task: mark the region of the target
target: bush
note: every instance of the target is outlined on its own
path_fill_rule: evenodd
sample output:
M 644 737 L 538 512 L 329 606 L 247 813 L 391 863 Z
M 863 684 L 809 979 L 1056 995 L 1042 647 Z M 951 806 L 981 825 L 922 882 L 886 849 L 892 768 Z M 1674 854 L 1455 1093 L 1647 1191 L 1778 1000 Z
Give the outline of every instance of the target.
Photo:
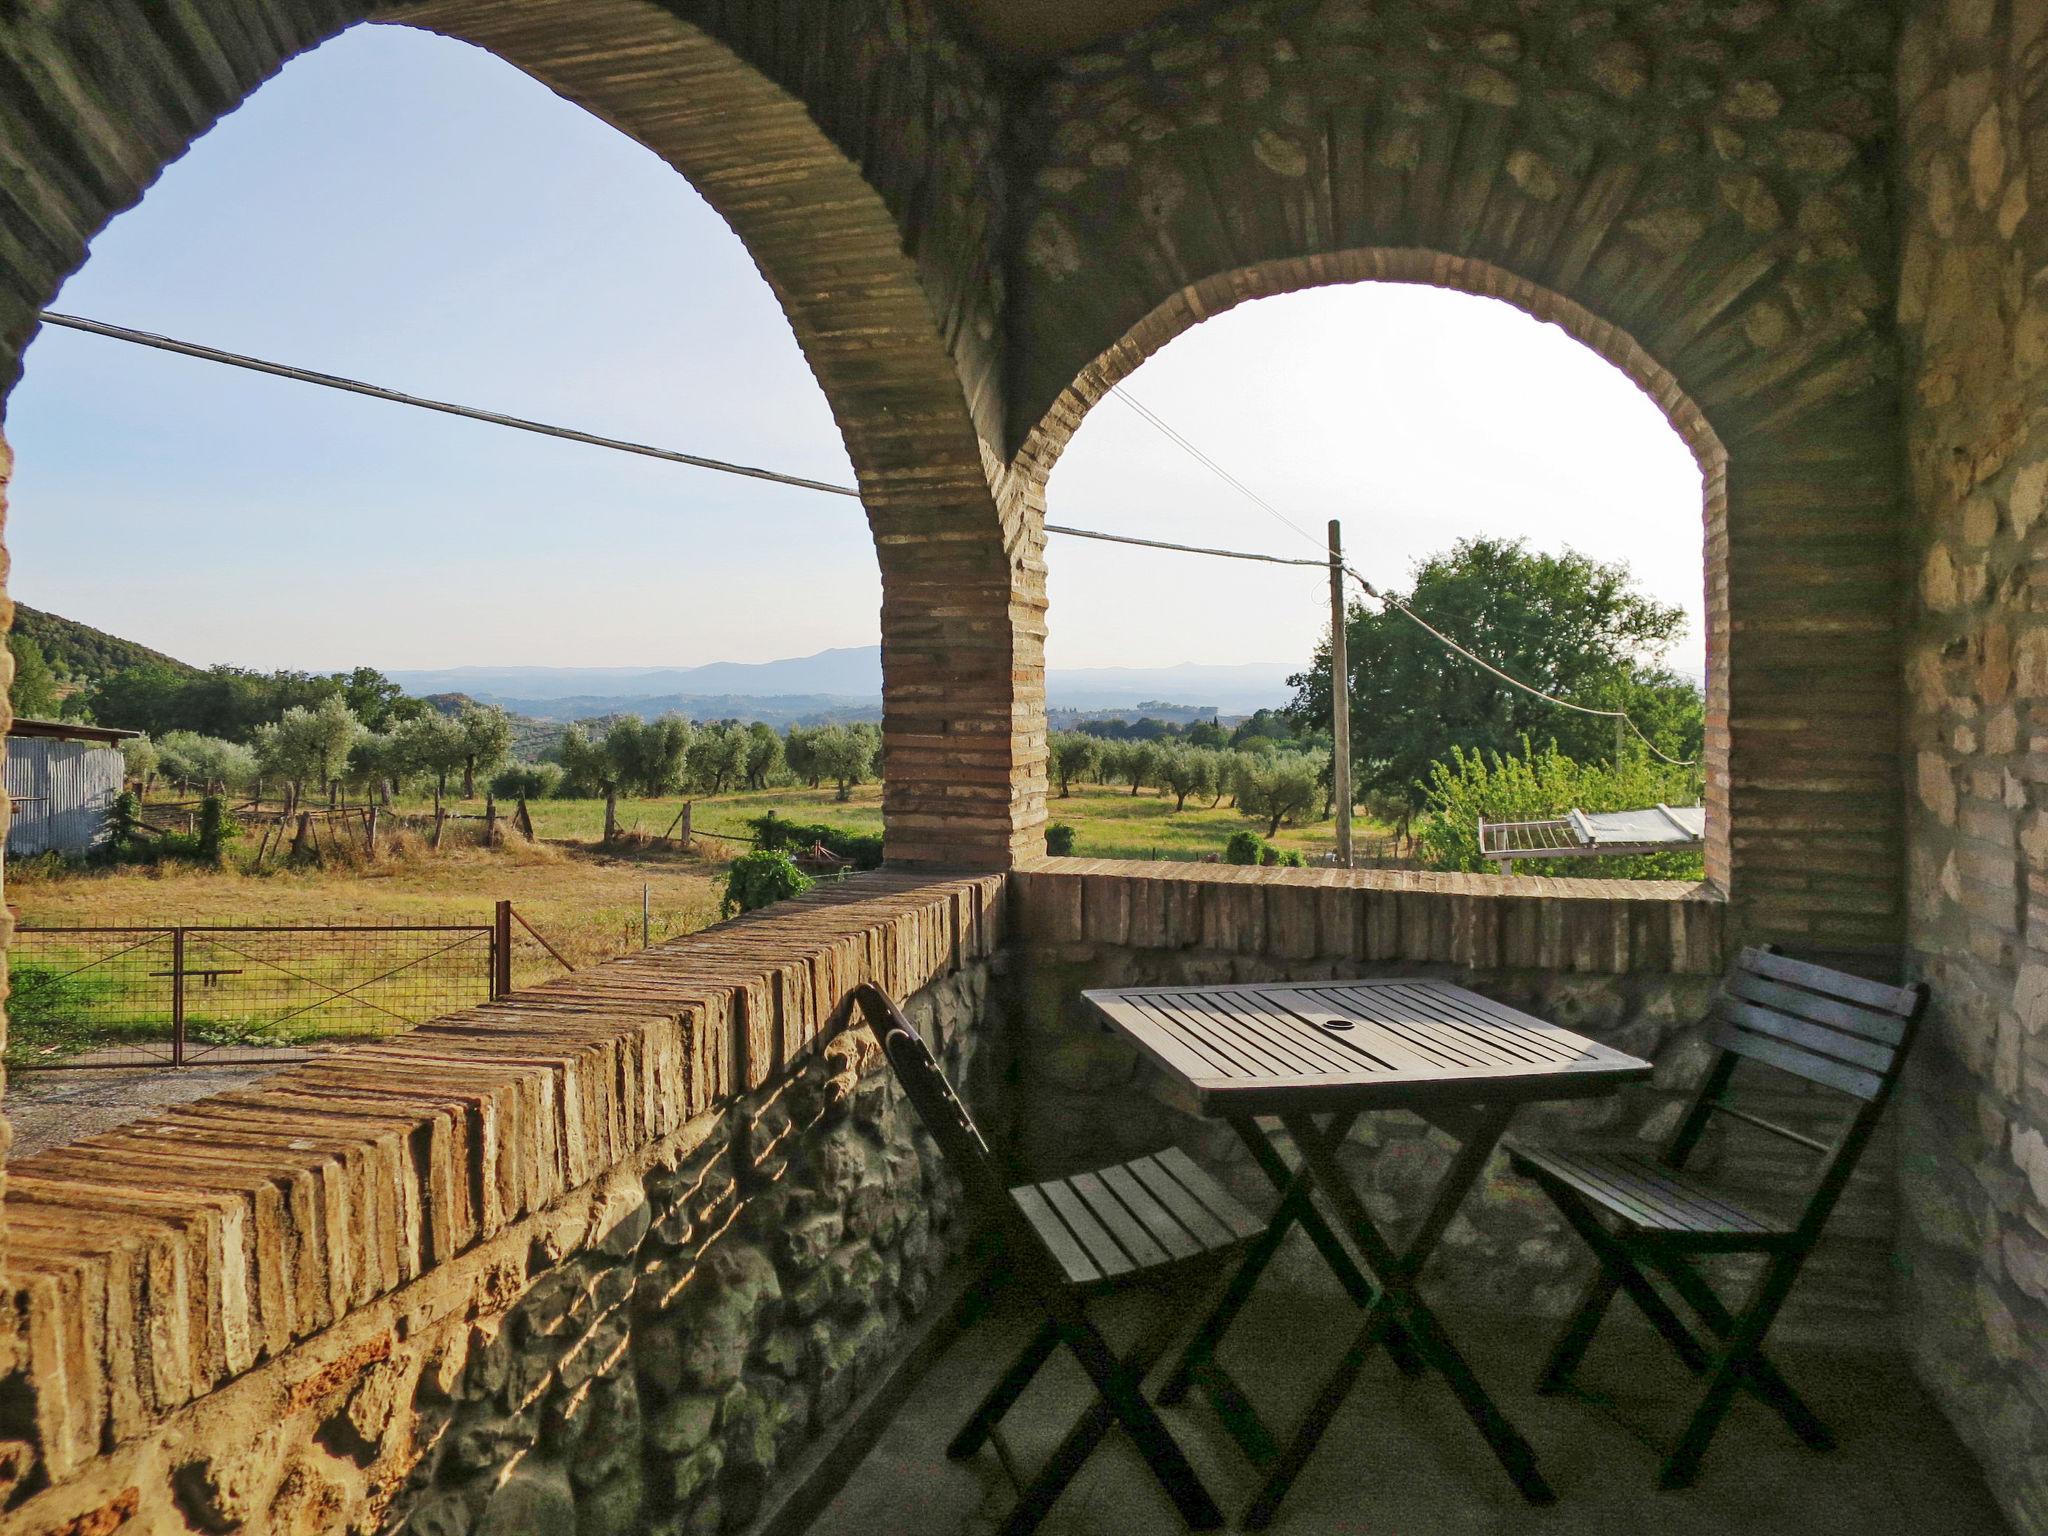
M 1278 861 L 1281 866 L 1286 867 L 1301 868 L 1306 866 L 1306 862 L 1302 853 L 1297 850 L 1286 850 L 1281 853 Z
M 1480 856 L 1477 821 L 1525 821 L 1561 817 L 1570 809 L 1598 812 L 1698 803 L 1703 788 L 1698 769 L 1657 764 L 1638 748 L 1618 763 L 1581 764 L 1563 755 L 1553 745 L 1536 752 L 1525 738 L 1519 755 L 1505 756 L 1453 749 L 1451 757 L 1433 765 L 1423 813 L 1416 823 L 1416 842 L 1425 867 L 1443 870 L 1487 871 L 1494 867 Z M 1545 862 L 1552 873 L 1574 877 L 1701 879 L 1704 873 L 1702 856 L 1695 851 L 1625 857 L 1581 858 Z
M 1280 849 L 1269 843 L 1261 844 L 1259 863 L 1263 866 L 1278 866 L 1281 862 Z
M 217 863 L 222 859 L 225 842 L 239 835 L 240 827 L 226 812 L 223 802 L 219 796 L 206 796 L 201 803 L 197 834 L 196 856 L 204 862 Z
M 724 915 L 750 912 L 810 889 L 815 882 L 800 869 L 785 851 L 758 849 L 740 856 L 731 866 L 723 904 Z
M 1226 862 L 1238 865 L 1257 865 L 1261 860 L 1261 855 L 1266 845 L 1256 832 L 1249 829 L 1241 829 L 1233 833 L 1226 844 L 1224 856 Z
M 496 799 L 514 801 L 521 799 L 535 800 L 548 798 L 555 794 L 562 782 L 563 774 L 560 766 L 550 763 L 518 763 L 502 769 L 489 782 L 489 791 Z
M 1076 830 L 1072 825 L 1064 823 L 1051 823 L 1045 830 L 1046 854 L 1053 856 L 1069 856 L 1073 854 L 1076 841 Z
M 838 856 L 851 860 L 857 869 L 867 870 L 879 867 L 883 861 L 884 839 L 880 833 L 863 833 L 824 824 L 805 824 L 789 821 L 772 812 L 746 821 L 755 833 L 757 847 L 764 851 L 789 851 L 800 855 L 819 844 Z

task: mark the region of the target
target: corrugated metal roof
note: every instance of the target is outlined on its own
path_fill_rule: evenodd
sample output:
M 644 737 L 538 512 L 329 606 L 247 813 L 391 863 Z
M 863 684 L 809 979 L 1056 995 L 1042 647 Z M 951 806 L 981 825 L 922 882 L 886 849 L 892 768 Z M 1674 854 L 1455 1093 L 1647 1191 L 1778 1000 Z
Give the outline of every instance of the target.
M 57 721 L 17 717 L 10 722 L 6 733 L 9 737 L 44 738 L 105 742 L 113 742 L 140 737 L 145 733 L 140 731 L 100 726 L 68 721 Z

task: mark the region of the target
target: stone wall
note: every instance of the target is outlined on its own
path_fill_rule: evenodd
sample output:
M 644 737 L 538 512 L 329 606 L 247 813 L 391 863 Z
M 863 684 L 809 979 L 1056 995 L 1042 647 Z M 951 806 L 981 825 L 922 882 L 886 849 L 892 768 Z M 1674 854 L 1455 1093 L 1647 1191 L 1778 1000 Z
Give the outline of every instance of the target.
M 1566 329 L 1649 388 L 1700 458 L 1708 492 L 1701 546 L 1707 581 L 1709 862 L 1745 935 L 1840 950 L 1890 953 L 1902 930 L 1897 755 L 1899 612 L 1896 353 L 1886 322 L 1895 269 L 1889 214 L 1891 9 L 1847 0 L 1430 0 L 1266 0 L 1186 9 L 1058 62 L 1017 113 L 1008 408 L 1021 473 L 1041 484 L 1074 428 L 1103 391 L 1183 329 L 1248 297 L 1376 277 L 1494 294 Z
M 0 1525 L 29 1533 L 407 1531 L 422 1536 L 718 1532 L 744 1526 L 803 1447 L 837 1420 L 898 1344 L 958 1241 L 953 1189 L 864 1030 L 821 1035 L 830 1007 L 854 981 L 871 976 L 900 998 L 971 1095 L 1001 1083 L 1000 1033 L 985 1027 L 1004 904 L 1000 878 L 934 884 L 873 875 L 495 1004 L 15 1165 L 9 1199 L 15 1239 L 9 1300 L 26 1356 L 0 1385 Z
M 1181 1115 L 1148 1094 L 1153 1069 L 1079 1001 L 1083 987 L 1427 975 L 1447 979 L 1656 1063 L 1655 1077 L 1609 1098 L 1525 1108 L 1513 1129 L 1521 1139 L 1590 1138 L 1644 1150 L 1667 1138 L 1714 1056 L 1701 1023 L 1724 963 L 1725 906 L 1702 888 L 1659 883 L 1259 870 L 1236 877 L 1215 868 L 1057 859 L 1012 876 L 1017 979 L 1016 1119 L 1019 1153 L 1035 1174 L 1061 1172 L 1178 1142 L 1209 1165 L 1227 1169 L 1245 1199 L 1270 1204 L 1270 1188 L 1226 1126 Z M 1511 1175 L 1499 1155 L 1448 1232 L 1427 1280 L 1440 1296 L 1464 1305 L 1555 1315 L 1568 1309 L 1591 1264 L 1536 1188 Z M 1894 1307 L 1892 1179 L 1887 1155 L 1872 1153 L 1781 1326 L 1787 1333 L 1869 1345 L 1889 1340 Z M 1363 1116 L 1346 1155 L 1371 1208 L 1398 1231 L 1421 1210 L 1453 1147 L 1404 1112 Z M 1697 1165 L 1770 1210 L 1804 1186 L 1813 1160 L 1764 1134 L 1718 1124 Z M 1738 1092 L 1772 1096 L 1768 1113 L 1813 1131 L 1832 1120 L 1825 1098 L 1771 1081 L 1773 1074 L 1739 1079 Z M 1328 1287 L 1305 1245 L 1297 1245 L 1299 1282 Z
M 2048 1529 L 2048 755 L 2048 624 L 2042 601 L 2048 559 L 2048 227 L 2048 9 L 2031 0 L 1911 5 L 1897 70 L 1906 217 L 1898 316 L 1908 349 L 1907 430 L 1918 587 L 1908 661 L 1911 963 L 1933 986 L 1931 1021 L 1909 1079 L 1904 1187 L 1912 1328 L 1920 1364 L 2022 1530 Z

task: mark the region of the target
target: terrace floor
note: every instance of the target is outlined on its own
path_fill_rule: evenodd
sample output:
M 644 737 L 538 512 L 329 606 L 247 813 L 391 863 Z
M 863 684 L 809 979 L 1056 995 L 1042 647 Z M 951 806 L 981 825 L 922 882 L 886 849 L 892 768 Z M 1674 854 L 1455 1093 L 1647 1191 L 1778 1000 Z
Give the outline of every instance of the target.
M 1731 1533 L 1796 1533 L 1800 1536 L 1995 1536 L 2008 1530 L 1970 1456 L 1895 1355 L 1781 1348 L 1772 1355 L 1837 1433 L 1841 1446 L 1826 1456 L 1807 1451 L 1759 1404 L 1740 1401 L 1721 1431 L 1695 1489 L 1667 1494 L 1655 1489 L 1659 1434 L 1674 1436 L 1692 1402 L 1690 1379 L 1647 1329 L 1624 1325 L 1618 1311 L 1589 1356 L 1581 1381 L 1603 1398 L 1538 1398 L 1529 1387 L 1554 1325 L 1499 1317 L 1446 1317 L 1447 1325 L 1498 1402 L 1535 1447 L 1560 1503 L 1538 1510 L 1521 1501 L 1438 1379 L 1403 1380 L 1383 1358 L 1373 1363 L 1285 1503 L 1272 1531 L 1300 1536 L 1505 1536 L 1526 1532 L 1597 1536 L 1727 1536 Z M 1029 1317 L 1002 1308 L 960 1338 L 918 1386 L 812 1530 L 878 1536 L 985 1536 L 996 1529 L 1015 1495 L 992 1448 L 967 1463 L 948 1463 L 941 1448 L 1028 1333 Z M 1330 1325 L 1339 1305 L 1299 1294 L 1254 1298 L 1223 1356 L 1268 1416 L 1288 1425 L 1339 1346 Z M 1112 1436 L 1040 1528 L 1049 1536 L 1141 1536 L 1184 1529 L 1127 1441 Z M 1028 1477 L 1088 1401 L 1081 1372 L 1060 1355 L 1005 1423 L 1009 1448 Z M 1207 1409 L 1191 1402 L 1166 1414 L 1202 1477 L 1233 1519 L 1251 1499 L 1256 1479 Z

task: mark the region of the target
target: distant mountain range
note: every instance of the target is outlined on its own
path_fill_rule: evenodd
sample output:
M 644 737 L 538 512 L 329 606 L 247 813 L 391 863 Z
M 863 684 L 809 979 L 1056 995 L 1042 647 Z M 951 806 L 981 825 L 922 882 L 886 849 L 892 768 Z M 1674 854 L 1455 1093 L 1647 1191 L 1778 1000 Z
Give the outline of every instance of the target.
M 392 671 L 387 674 L 413 695 L 456 692 L 536 718 L 568 720 L 615 714 L 657 715 L 670 710 L 702 718 L 751 717 L 782 723 L 879 714 L 881 687 L 880 647 L 827 649 L 811 656 L 758 663 L 721 662 L 680 668 L 479 667 Z M 1211 707 L 1229 715 L 1285 704 L 1292 695 L 1285 680 L 1297 665 L 1284 663 L 1186 664 L 1171 667 L 1053 669 L 1048 676 L 1048 704 L 1061 709 L 1129 709 L 1151 701 Z

